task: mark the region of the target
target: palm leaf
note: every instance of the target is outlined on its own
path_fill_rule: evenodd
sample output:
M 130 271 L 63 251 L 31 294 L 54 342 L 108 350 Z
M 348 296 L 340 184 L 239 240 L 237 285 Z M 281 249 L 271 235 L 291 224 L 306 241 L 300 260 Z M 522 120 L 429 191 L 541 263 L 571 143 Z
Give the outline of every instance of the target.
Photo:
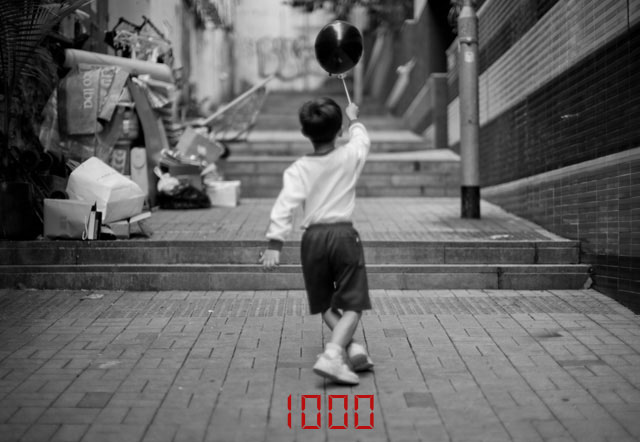
M 11 91 L 26 65 L 44 39 L 62 19 L 91 0 L 75 0 L 69 3 L 51 4 L 45 4 L 40 0 L 0 0 L 0 77 L 7 91 Z
M 51 3 L 41 0 L 0 0 L 0 87 L 0 91 L 4 96 L 5 117 L 4 122 L 5 146 L 8 141 L 8 130 L 10 118 L 11 100 L 16 96 L 18 83 L 21 77 L 26 72 L 33 73 L 34 69 L 29 69 L 40 45 L 47 36 L 62 19 L 93 0 L 76 0 L 60 3 Z

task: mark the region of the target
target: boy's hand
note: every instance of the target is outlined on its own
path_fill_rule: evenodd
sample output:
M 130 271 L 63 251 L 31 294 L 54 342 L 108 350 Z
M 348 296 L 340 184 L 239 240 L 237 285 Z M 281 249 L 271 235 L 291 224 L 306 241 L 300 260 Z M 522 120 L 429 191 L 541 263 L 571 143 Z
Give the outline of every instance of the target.
M 259 261 L 263 266 L 265 268 L 270 270 L 278 266 L 280 261 L 280 253 L 278 250 L 268 249 L 260 256 Z
M 358 107 L 355 103 L 351 102 L 353 103 L 349 103 L 345 109 L 345 113 L 349 119 L 349 120 L 353 120 L 357 119 L 359 114 L 359 109 Z

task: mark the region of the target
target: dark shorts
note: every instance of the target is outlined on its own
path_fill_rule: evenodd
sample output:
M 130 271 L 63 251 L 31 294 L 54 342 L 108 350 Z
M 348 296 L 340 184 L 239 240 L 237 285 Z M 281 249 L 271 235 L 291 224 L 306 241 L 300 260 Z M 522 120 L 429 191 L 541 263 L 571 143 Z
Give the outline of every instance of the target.
M 302 237 L 301 248 L 301 259 L 303 273 L 311 314 L 321 313 L 330 308 L 355 311 L 361 311 L 371 309 L 363 249 L 358 232 L 354 228 L 351 223 L 338 223 L 334 224 L 317 224 L 309 226 L 305 231 Z

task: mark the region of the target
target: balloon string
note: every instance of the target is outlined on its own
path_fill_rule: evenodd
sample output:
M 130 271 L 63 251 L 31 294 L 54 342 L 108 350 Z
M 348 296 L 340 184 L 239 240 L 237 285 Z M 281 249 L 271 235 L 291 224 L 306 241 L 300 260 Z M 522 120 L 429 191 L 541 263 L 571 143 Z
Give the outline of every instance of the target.
M 345 80 L 345 76 L 343 75 L 341 75 L 338 77 L 342 80 L 346 95 L 347 95 L 348 103 L 350 104 L 352 103 L 351 100 L 347 86 Z

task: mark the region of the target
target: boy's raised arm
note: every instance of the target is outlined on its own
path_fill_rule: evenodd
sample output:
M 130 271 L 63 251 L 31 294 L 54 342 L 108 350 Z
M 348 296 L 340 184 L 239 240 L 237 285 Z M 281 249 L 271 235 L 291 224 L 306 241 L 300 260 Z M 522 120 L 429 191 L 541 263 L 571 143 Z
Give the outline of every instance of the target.
M 358 120 L 359 112 L 359 107 L 354 103 L 349 103 L 345 109 L 345 113 L 349 121 L 349 125 L 350 143 L 358 147 L 359 156 L 363 159 L 368 155 L 371 142 L 367 131 L 364 125 Z
M 352 121 L 357 119 L 359 114 L 359 107 L 354 103 L 349 103 L 345 109 L 345 113 L 351 122 Z

